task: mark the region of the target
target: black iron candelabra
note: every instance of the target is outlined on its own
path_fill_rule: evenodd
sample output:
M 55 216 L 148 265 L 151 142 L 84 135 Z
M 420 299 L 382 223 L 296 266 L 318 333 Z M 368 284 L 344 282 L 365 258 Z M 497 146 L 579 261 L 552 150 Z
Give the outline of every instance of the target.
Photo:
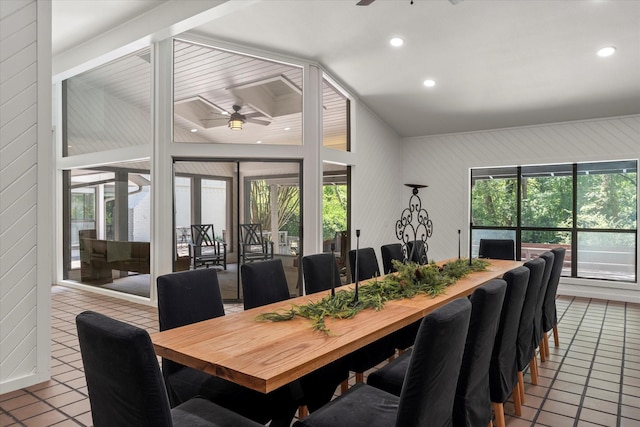
M 412 189 L 412 194 L 409 200 L 409 207 L 403 210 L 400 218 L 396 223 L 396 235 L 398 240 L 402 241 L 402 247 L 405 262 L 414 260 L 415 257 L 419 263 L 426 264 L 428 261 L 427 253 L 428 249 L 427 239 L 431 237 L 433 230 L 433 225 L 426 210 L 422 207 L 422 203 L 418 193 L 420 188 L 425 188 L 427 185 L 415 184 L 404 184 Z M 408 247 L 411 242 L 411 248 Z M 420 243 L 422 248 L 418 247 Z

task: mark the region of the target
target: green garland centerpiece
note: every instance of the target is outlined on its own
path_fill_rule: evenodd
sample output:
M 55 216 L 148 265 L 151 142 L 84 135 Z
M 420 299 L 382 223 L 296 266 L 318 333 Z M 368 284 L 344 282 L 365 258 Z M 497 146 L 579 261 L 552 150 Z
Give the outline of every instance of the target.
M 394 259 L 393 264 L 397 270 L 397 274 L 390 274 L 360 286 L 358 302 L 354 304 L 354 289 L 336 291 L 335 296 L 328 295 L 318 301 L 302 305 L 292 305 L 291 309 L 260 314 L 255 320 L 262 321 L 286 321 L 298 316 L 311 320 L 313 329 L 327 333 L 330 332 L 325 323 L 325 318 L 344 319 L 351 318 L 361 311 L 370 308 L 376 310 L 381 310 L 387 301 L 408 298 L 423 294 L 434 297 L 445 292 L 446 287 L 472 272 L 485 270 L 489 263 L 485 260 L 479 259 L 458 259 L 439 266 L 433 262 L 425 265 L 421 265 L 411 262 L 405 264 Z

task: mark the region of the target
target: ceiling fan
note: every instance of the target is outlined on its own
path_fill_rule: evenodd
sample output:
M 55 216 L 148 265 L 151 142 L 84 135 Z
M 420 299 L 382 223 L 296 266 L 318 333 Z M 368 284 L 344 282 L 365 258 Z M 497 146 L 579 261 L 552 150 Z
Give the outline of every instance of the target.
M 265 126 L 270 124 L 271 118 L 260 112 L 252 112 L 244 115 L 240 111 L 242 107 L 239 103 L 233 105 L 233 112 L 230 113 L 221 107 L 200 96 L 190 97 L 176 102 L 174 106 L 174 112 L 189 121 L 206 129 L 215 127 L 228 126 L 233 129 L 240 130 L 244 123 L 251 123 Z
M 233 130 L 241 130 L 244 123 L 251 123 L 266 126 L 270 124 L 270 121 L 258 119 L 255 117 L 266 117 L 261 113 L 257 112 L 245 114 L 240 113 L 242 106 L 238 105 L 233 105 L 234 112 L 230 114 L 226 113 L 222 113 L 223 117 L 219 118 L 203 119 L 200 121 L 208 127 L 220 126 L 226 124 Z
M 367 6 L 374 2 L 376 0 L 361 0 L 355 5 L 363 6 Z M 449 0 L 451 4 L 455 5 L 463 1 L 464 0 Z M 413 4 L 413 0 L 411 0 L 411 2 L 409 3 Z

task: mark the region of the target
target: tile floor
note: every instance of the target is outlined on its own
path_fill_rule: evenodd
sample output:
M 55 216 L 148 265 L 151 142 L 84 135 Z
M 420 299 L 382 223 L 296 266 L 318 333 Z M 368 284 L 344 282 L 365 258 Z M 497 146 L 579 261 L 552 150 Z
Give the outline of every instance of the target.
M 512 403 L 505 404 L 507 427 L 534 426 L 602 426 L 613 427 L 640 426 L 640 305 L 578 298 L 559 297 L 558 304 L 560 347 L 555 349 L 551 339 L 551 356 L 547 362 L 540 364 L 539 386 L 532 386 L 525 375 L 526 393 L 522 417 L 513 417 Z M 157 331 L 157 313 L 155 308 L 54 285 L 52 289 L 52 343 L 51 380 L 28 388 L 0 395 L 0 426 L 91 426 L 92 421 L 74 323 L 75 316 L 83 310 L 91 309 L 144 328 L 150 332 Z M 230 312 L 242 309 L 236 305 L 230 305 L 225 307 Z

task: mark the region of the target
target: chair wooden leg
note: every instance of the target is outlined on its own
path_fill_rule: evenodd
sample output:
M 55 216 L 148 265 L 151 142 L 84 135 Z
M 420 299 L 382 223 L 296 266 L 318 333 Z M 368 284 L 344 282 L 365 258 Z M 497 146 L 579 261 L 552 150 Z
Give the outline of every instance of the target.
M 492 405 L 495 417 L 496 423 L 496 427 L 505 427 L 505 425 L 504 408 L 503 403 L 498 403 L 492 402 Z
M 493 422 L 491 419 L 488 424 L 488 427 L 493 427 Z
M 523 394 L 521 394 L 521 391 L 519 385 L 517 384 L 514 388 L 512 395 L 514 406 L 514 411 L 516 416 L 520 417 L 522 414 L 521 408 L 523 400 Z
M 306 405 L 300 405 L 298 409 L 298 418 L 301 419 L 307 416 L 308 414 L 308 409 Z
M 364 383 L 364 373 L 360 372 L 356 372 L 355 379 L 356 377 L 356 383 Z
M 534 356 L 530 362 L 530 367 L 531 381 L 533 385 L 538 385 L 538 372 L 537 359 L 534 354 Z
M 538 346 L 538 348 L 540 356 L 541 363 L 547 362 L 546 361 L 546 356 L 544 348 L 544 339 L 542 339 Z
M 549 348 L 549 341 L 547 332 L 546 331 L 543 335 L 543 341 L 544 345 L 545 355 L 547 358 L 548 359 L 550 355 Z
M 559 341 L 557 324 L 553 326 L 554 342 L 555 347 L 559 347 Z
M 344 394 L 348 389 L 348 380 L 349 379 L 345 380 L 340 384 L 341 388 L 341 394 Z
M 524 383 L 524 378 L 523 373 L 522 371 L 518 371 L 518 386 L 520 390 L 521 403 L 524 404 L 525 402 Z

